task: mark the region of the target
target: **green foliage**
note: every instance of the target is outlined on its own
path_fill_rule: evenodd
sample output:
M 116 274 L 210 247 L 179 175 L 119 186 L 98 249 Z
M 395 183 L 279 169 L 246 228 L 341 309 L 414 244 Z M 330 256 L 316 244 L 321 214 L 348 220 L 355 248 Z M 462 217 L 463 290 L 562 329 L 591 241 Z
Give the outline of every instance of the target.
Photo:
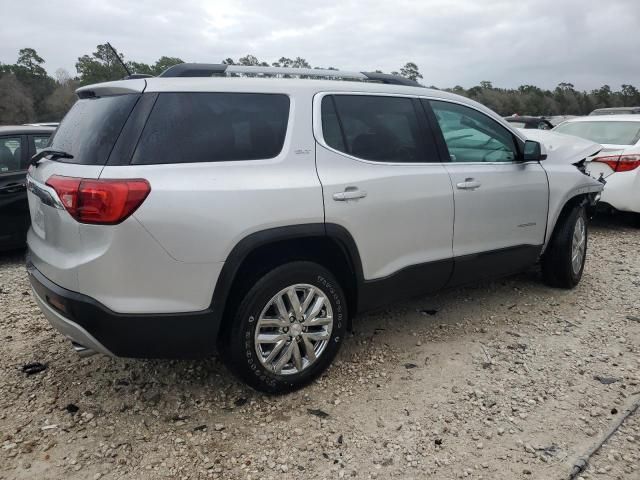
M 60 120 L 76 100 L 75 91 L 79 86 L 124 78 L 128 74 L 107 44 L 101 44 L 92 54 L 79 57 L 76 64 L 77 76 L 72 78 L 65 70 L 56 70 L 55 79 L 48 75 L 44 67 L 45 61 L 32 47 L 19 50 L 16 64 L 0 64 L 0 124 L 19 123 Z M 640 93 L 634 85 L 623 84 L 618 92 L 607 85 L 589 92 L 577 91 L 572 83 L 561 81 L 554 90 L 545 90 L 533 85 L 523 85 L 514 89 L 495 88 L 492 82 L 484 80 L 479 85 L 466 89 L 459 85 L 446 90 L 473 99 L 504 115 L 558 115 L 562 114 L 585 115 L 597 107 L 640 106 Z M 261 60 L 250 53 L 236 60 L 225 58 L 221 63 L 229 65 L 268 66 L 291 68 L 324 68 L 311 66 L 307 60 L 301 57 L 290 58 L 284 56 L 270 63 Z M 162 56 L 153 65 L 131 60 L 125 62 L 131 72 L 157 76 L 170 67 L 184 62 L 179 58 Z M 390 73 L 417 81 L 424 78 L 415 62 L 407 62 L 403 67 Z M 336 70 L 335 66 L 326 68 Z
M 407 62 L 404 67 L 400 68 L 400 74 L 406 78 L 416 81 L 423 78 L 422 74 L 419 72 L 419 68 L 415 63 L 411 62 Z
M 80 85 L 84 85 L 115 80 L 120 80 L 125 77 L 127 73 L 114 53 L 106 44 L 101 44 L 96 47 L 96 51 L 89 55 L 84 55 L 78 59 L 75 65 L 79 75 Z M 120 54 L 121 59 L 125 58 Z

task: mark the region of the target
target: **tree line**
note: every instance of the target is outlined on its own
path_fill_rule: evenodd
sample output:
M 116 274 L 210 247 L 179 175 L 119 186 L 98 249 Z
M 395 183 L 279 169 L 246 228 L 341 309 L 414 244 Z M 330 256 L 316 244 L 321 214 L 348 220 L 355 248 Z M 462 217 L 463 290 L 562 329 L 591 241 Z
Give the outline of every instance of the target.
M 162 56 L 153 65 L 126 59 L 121 53 L 119 60 L 107 44 L 97 45 L 94 53 L 82 55 L 75 64 L 76 76 L 63 69 L 58 69 L 52 78 L 44 68 L 45 61 L 32 47 L 19 50 L 17 60 L 14 64 L 0 64 L 0 125 L 53 121 L 59 121 L 76 100 L 74 92 L 78 87 L 89 84 L 121 79 L 127 74 L 120 61 L 125 63 L 131 72 L 156 76 L 171 66 L 184 62 L 181 58 Z M 502 115 L 585 115 L 596 108 L 640 105 L 640 93 L 634 85 L 623 84 L 619 90 L 614 90 L 608 85 L 587 92 L 577 90 L 572 83 L 562 82 L 553 90 L 543 89 L 533 85 L 524 85 L 510 89 L 494 87 L 491 81 L 483 81 L 478 85 L 468 89 L 458 86 L 445 90 L 476 100 Z M 270 63 L 249 54 L 236 60 L 229 57 L 221 62 L 230 65 L 265 66 L 292 68 L 323 68 L 337 70 L 334 66 L 312 67 L 306 59 L 282 57 Z M 407 62 L 401 69 L 391 72 L 419 82 L 424 77 L 414 62 Z

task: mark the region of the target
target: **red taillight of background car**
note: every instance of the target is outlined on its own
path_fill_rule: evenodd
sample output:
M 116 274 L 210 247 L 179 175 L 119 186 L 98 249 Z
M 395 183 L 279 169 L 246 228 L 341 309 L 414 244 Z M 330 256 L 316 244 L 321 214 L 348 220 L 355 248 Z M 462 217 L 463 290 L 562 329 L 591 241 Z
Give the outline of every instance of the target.
M 61 202 L 72 217 L 81 223 L 111 225 L 120 223 L 132 214 L 142 203 L 151 191 L 151 187 L 146 179 L 86 179 L 54 175 L 45 183 L 55 189 Z
M 608 165 L 614 172 L 625 172 L 633 170 L 640 166 L 640 155 L 634 155 L 621 155 L 598 157 L 595 158 L 591 161 L 597 162 L 604 163 Z

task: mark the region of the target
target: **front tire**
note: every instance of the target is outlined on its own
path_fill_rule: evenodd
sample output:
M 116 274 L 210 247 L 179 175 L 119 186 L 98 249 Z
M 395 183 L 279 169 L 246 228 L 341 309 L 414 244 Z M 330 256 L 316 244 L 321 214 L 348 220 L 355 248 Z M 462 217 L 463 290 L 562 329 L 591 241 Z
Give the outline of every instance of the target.
M 567 215 L 560 219 L 545 253 L 542 259 L 542 271 L 545 282 L 550 286 L 569 289 L 575 287 L 579 282 L 582 276 L 585 264 L 588 237 L 587 216 L 584 206 L 576 205 L 571 209 Z
M 259 279 L 245 294 L 235 314 L 229 319 L 231 323 L 227 340 L 222 347 L 222 359 L 233 373 L 256 390 L 271 393 L 286 393 L 300 388 L 317 378 L 329 365 L 336 355 L 345 336 L 347 324 L 347 305 L 343 290 L 330 272 L 318 264 L 304 261 L 296 261 L 279 266 Z

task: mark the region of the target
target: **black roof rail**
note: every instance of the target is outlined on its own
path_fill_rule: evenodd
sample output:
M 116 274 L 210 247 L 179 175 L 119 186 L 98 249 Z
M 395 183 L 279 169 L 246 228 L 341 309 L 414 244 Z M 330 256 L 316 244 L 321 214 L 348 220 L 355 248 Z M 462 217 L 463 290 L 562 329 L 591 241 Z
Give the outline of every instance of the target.
M 387 84 L 391 84 L 400 85 L 421 87 L 423 86 L 416 81 L 402 76 L 376 72 L 362 72 L 368 79 L 372 81 L 376 81 Z
M 159 77 L 209 77 L 213 75 L 223 75 L 228 65 L 222 64 L 189 63 L 181 63 L 168 68 L 159 75 Z
M 221 76 L 229 73 L 263 75 L 296 75 L 312 77 L 325 77 L 348 80 L 373 81 L 388 84 L 422 87 L 419 83 L 401 76 L 374 72 L 356 72 L 333 70 L 302 68 L 271 67 L 196 63 L 182 63 L 168 68 L 158 76 L 163 78 L 184 77 L 200 77 Z

